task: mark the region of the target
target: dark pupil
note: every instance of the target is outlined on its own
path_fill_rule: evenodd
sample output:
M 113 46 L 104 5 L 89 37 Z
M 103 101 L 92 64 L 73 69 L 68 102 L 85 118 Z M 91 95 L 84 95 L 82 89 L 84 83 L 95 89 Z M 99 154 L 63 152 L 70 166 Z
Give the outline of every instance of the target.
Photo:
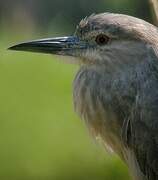
M 100 35 L 98 36 L 97 36 L 96 40 L 97 44 L 102 45 L 108 43 L 109 39 L 110 38 L 105 35 Z
M 100 37 L 99 40 L 100 43 L 104 43 L 106 41 L 105 37 Z

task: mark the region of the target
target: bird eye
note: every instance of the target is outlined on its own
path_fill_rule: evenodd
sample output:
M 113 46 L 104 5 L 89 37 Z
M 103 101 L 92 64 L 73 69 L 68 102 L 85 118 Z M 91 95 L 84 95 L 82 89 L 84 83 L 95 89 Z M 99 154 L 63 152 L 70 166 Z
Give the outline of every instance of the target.
M 103 34 L 101 34 L 97 36 L 95 40 L 98 45 L 104 45 L 108 43 L 110 39 L 109 37 Z

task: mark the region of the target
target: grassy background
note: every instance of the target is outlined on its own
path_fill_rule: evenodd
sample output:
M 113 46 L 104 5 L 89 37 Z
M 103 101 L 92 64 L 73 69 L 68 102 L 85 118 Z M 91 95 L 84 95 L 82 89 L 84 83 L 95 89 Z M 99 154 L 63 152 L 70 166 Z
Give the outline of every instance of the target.
M 129 179 L 127 169 L 117 156 L 107 154 L 101 146 L 97 146 L 90 137 L 84 124 L 73 111 L 72 94 L 72 82 L 78 67 L 74 65 L 65 64 L 61 63 L 59 58 L 47 55 L 7 51 L 6 48 L 12 43 L 9 43 L 19 41 L 15 38 L 9 42 L 5 39 L 1 37 L 0 52 L 0 180 L 56 180 L 115 180 L 125 180 Z M 2 37 L 10 39 L 6 35 Z

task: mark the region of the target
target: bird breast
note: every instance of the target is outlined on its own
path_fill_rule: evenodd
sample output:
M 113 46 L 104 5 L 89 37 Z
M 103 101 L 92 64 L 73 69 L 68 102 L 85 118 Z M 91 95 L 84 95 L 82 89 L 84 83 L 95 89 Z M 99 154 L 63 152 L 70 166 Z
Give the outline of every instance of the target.
M 99 69 L 99 73 L 96 69 L 91 69 L 84 67 L 79 71 L 74 81 L 74 90 L 73 94 L 74 98 L 74 104 L 75 110 L 80 117 L 85 120 L 86 124 L 88 127 L 93 136 L 97 137 L 101 137 L 104 143 L 109 145 L 113 150 L 122 156 L 122 150 L 121 135 L 122 123 L 120 119 L 121 114 L 119 114 L 119 116 L 115 113 L 114 109 L 120 113 L 122 113 L 121 112 L 118 105 L 115 101 L 114 95 L 111 92 L 111 88 L 112 88 L 111 84 L 111 79 L 109 75 L 102 74 L 102 73 Z

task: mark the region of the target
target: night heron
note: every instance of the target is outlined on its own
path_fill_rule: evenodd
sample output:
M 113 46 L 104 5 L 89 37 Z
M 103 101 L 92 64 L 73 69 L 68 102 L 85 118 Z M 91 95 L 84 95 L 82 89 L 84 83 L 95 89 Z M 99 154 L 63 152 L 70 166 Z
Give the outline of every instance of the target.
M 108 13 L 93 15 L 82 20 L 77 27 L 74 36 L 37 40 L 16 45 L 9 49 L 55 54 L 75 57 L 72 61 L 80 65 L 80 69 L 74 81 L 74 104 L 76 112 L 84 119 L 89 128 L 90 132 L 97 137 L 100 137 L 113 151 L 117 153 L 128 166 L 135 180 L 158 180 L 158 28 L 147 22 L 137 18 L 125 15 Z

